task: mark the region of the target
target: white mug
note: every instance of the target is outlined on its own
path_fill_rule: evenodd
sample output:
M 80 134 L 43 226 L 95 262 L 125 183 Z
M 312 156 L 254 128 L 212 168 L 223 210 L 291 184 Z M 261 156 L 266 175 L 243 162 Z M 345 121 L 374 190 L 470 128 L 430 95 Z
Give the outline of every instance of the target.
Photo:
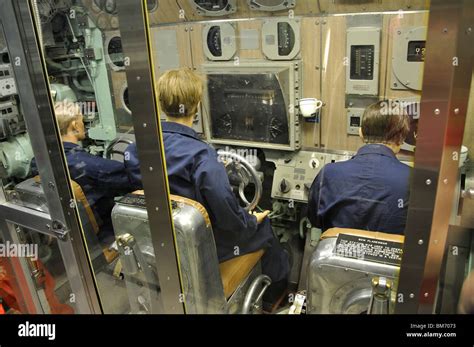
M 299 100 L 299 106 L 301 114 L 306 118 L 308 117 L 312 117 L 313 114 L 322 107 L 323 103 L 322 101 L 315 98 L 304 98 Z

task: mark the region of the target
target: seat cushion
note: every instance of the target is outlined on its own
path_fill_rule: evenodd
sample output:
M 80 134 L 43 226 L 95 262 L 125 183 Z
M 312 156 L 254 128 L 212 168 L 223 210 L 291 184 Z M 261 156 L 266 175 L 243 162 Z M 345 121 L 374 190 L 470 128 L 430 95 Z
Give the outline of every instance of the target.
M 224 294 L 227 299 L 234 293 L 237 288 L 245 279 L 250 273 L 264 254 L 264 250 L 260 250 L 255 252 L 240 256 L 226 261 L 219 264 L 222 281 L 224 289 Z
M 336 237 L 340 234 L 345 234 L 364 237 L 375 239 L 400 243 L 404 243 L 404 237 L 403 235 L 383 233 L 381 232 L 363 230 L 346 228 L 332 228 L 327 230 L 321 235 L 321 239 L 331 238 L 332 237 Z

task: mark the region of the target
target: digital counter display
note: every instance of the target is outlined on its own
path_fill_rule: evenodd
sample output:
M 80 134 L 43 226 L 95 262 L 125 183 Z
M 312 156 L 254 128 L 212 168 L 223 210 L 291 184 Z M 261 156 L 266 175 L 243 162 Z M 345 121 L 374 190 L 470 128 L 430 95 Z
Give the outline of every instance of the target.
M 426 41 L 409 41 L 408 46 L 407 61 L 412 62 L 424 62 L 425 58 L 425 45 Z
M 351 48 L 350 75 L 350 79 L 355 80 L 373 80 L 374 66 L 374 45 L 352 45 Z

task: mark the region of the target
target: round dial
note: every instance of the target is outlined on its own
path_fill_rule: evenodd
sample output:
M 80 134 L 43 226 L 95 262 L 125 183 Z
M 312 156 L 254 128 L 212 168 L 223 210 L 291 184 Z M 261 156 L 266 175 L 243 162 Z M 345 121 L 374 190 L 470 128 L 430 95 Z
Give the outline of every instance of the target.
M 119 36 L 115 36 L 110 40 L 107 48 L 109 57 L 112 64 L 116 65 L 118 67 L 123 67 L 124 65 L 124 60 L 122 46 L 121 39 Z
M 218 57 L 222 56 L 221 32 L 221 28 L 218 26 L 215 26 L 211 27 L 208 33 L 207 40 L 207 45 L 209 50 L 213 56 Z
M 206 11 L 215 12 L 224 10 L 228 5 L 228 0 L 194 0 L 195 4 Z
M 290 54 L 295 44 L 295 34 L 291 25 L 287 22 L 279 22 L 278 25 L 278 50 L 280 56 L 286 56 Z

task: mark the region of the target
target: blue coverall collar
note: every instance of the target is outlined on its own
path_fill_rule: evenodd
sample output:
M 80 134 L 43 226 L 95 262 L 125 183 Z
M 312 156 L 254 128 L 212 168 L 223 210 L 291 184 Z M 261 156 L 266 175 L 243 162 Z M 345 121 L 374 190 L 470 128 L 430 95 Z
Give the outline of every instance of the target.
M 200 140 L 198 134 L 191 128 L 187 126 L 178 123 L 172 122 L 164 121 L 161 123 L 162 127 L 162 131 L 165 132 L 169 132 L 176 133 L 194 138 L 198 140 Z
M 380 144 L 367 144 L 365 145 L 359 149 L 356 155 L 359 156 L 359 155 L 376 154 L 381 155 L 389 157 L 396 159 L 395 153 L 388 147 L 384 145 Z

